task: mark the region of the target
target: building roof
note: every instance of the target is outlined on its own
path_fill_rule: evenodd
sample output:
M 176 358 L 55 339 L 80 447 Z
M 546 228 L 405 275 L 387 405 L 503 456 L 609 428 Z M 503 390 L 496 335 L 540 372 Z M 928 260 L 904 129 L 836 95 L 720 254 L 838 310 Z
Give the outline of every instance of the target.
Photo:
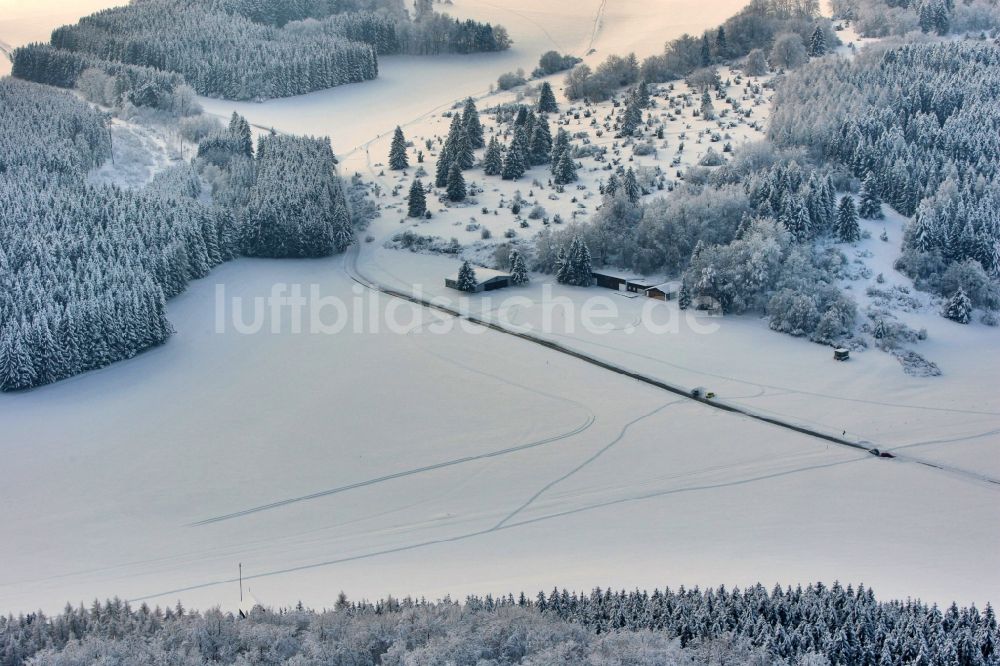
M 474 270 L 476 280 L 479 285 L 495 278 L 509 278 L 511 277 L 510 273 L 491 269 L 477 266 L 471 266 Z M 456 273 L 447 277 L 446 280 L 456 282 L 458 281 L 458 273 Z

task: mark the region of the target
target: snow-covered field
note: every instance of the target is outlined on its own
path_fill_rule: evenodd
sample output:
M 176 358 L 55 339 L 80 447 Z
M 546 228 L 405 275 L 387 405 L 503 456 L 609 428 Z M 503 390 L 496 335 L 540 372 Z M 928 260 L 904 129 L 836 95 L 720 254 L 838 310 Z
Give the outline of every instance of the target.
M 168 305 L 177 334 L 168 344 L 119 365 L 26 393 L 0 396 L 2 483 L 0 487 L 0 612 L 45 608 L 116 594 L 157 603 L 236 607 L 239 562 L 253 595 L 263 603 L 329 605 L 342 588 L 351 598 L 411 594 L 431 597 L 558 587 L 793 584 L 815 580 L 867 583 L 882 597 L 919 596 L 938 603 L 998 601 L 998 487 L 975 476 L 996 476 L 1000 400 L 993 389 L 999 361 L 994 328 L 956 326 L 925 311 L 911 314 L 930 336 L 919 348 L 945 371 L 941 378 L 909 378 L 888 354 L 870 350 L 841 365 L 830 360 L 830 349 L 777 334 L 756 318 L 711 319 L 719 330 L 704 335 L 683 324 L 676 334 L 654 335 L 634 323 L 669 316 L 674 308 L 602 293 L 619 309 L 609 333 L 560 332 L 559 342 L 683 386 L 706 386 L 724 400 L 961 469 L 947 472 L 902 459 L 887 460 L 706 407 L 500 333 L 477 330 L 430 331 L 437 315 L 367 292 L 349 278 L 349 270 L 397 287 L 421 284 L 429 295 L 444 294 L 443 276 L 456 270 L 456 260 L 383 249 L 382 242 L 400 229 L 398 212 L 385 212 L 358 256 L 314 261 L 239 260 L 218 269 Z M 454 13 L 504 22 L 518 44 L 509 55 L 386 61 L 380 81 L 297 98 L 238 106 L 255 124 L 331 136 L 347 171 L 378 172 L 389 142 L 374 138 L 403 123 L 414 137 L 442 131 L 439 113 L 467 94 L 484 93 L 499 72 L 532 64 L 548 48 L 605 55 L 633 50 L 646 55 L 680 32 L 716 24 L 742 3 L 608 1 L 594 31 L 600 2 L 456 1 Z M 216 333 L 217 284 L 231 297 L 266 297 L 277 283 L 308 285 L 362 308 L 351 320 L 380 319 L 380 332 L 313 335 L 292 332 Z M 874 223 L 865 262 L 894 281 L 892 248 L 899 248 L 900 220 L 888 219 L 884 244 Z M 503 312 L 514 325 L 539 321 L 543 278 L 528 287 L 495 294 L 530 299 Z M 557 287 L 555 294 L 581 302 L 583 291 Z M 406 333 L 387 331 L 383 318 L 393 315 Z M 226 115 L 237 105 L 208 101 L 211 110 Z M 631 19 L 641 10 L 645 32 Z

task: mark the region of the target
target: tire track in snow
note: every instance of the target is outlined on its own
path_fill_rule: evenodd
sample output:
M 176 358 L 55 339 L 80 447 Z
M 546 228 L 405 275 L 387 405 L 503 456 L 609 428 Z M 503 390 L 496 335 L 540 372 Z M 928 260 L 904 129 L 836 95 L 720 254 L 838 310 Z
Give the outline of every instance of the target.
M 524 444 L 481 454 L 467 456 L 394 473 L 366 480 L 348 484 L 296 497 L 288 498 L 226 514 L 212 517 L 190 523 L 188 527 L 198 527 L 218 523 L 299 503 L 321 498 L 412 476 L 478 461 L 501 457 L 523 451 L 529 450 L 567 439 L 579 434 L 590 428 L 597 419 L 591 411 L 585 420 L 570 431 Z
M 495 529 L 503 526 L 531 505 L 540 497 L 549 490 L 577 473 L 592 463 L 620 442 L 632 426 L 661 412 L 672 405 L 680 404 L 681 400 L 675 400 L 661 406 L 650 412 L 634 419 L 625 424 L 617 437 L 576 466 L 567 472 L 544 486 L 513 511 L 496 524 Z
M 432 546 L 459 542 L 497 532 L 540 523 L 546 521 L 617 505 L 679 494 L 740 486 L 811 471 L 856 463 L 869 458 L 863 456 L 850 459 L 812 465 L 753 476 L 747 478 L 650 492 L 591 504 L 520 521 L 452 536 L 433 539 L 375 551 L 243 576 L 243 582 L 304 571 L 410 551 Z M 236 583 L 241 578 L 225 578 L 164 591 L 160 591 L 129 599 L 128 603 L 136 603 L 162 597 Z

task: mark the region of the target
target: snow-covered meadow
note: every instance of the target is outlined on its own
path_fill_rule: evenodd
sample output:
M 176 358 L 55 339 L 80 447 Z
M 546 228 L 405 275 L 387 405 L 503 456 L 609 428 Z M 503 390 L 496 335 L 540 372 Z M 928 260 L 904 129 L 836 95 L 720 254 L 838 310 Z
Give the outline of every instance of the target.
M 554 286 L 538 275 L 530 287 L 472 299 L 471 310 L 494 309 L 506 295 L 529 299 L 502 313 L 514 325 L 539 322 L 543 289 L 580 303 L 587 296 L 606 296 L 618 310 L 609 333 L 552 331 L 558 342 L 684 387 L 705 386 L 724 401 L 959 469 L 939 470 L 903 458 L 887 460 L 706 407 L 514 338 L 473 327 L 433 333 L 437 315 L 363 289 L 351 275 L 444 296 L 443 278 L 458 268 L 455 259 L 388 250 L 382 244 L 401 229 L 401 212 L 386 207 L 357 255 L 314 261 L 239 260 L 221 267 L 168 305 L 177 333 L 168 344 L 111 367 L 25 393 L 0 395 L 0 452 L 5 460 L 0 519 L 0 612 L 44 608 L 116 594 L 152 602 L 235 608 L 239 562 L 252 594 L 263 603 L 330 605 L 340 589 L 353 598 L 408 594 L 432 597 L 559 587 L 790 584 L 817 580 L 867 583 L 883 597 L 919 596 L 936 603 L 997 601 L 998 486 L 981 477 L 996 478 L 1000 402 L 993 388 L 999 362 L 994 329 L 955 326 L 926 308 L 904 315 L 930 334 L 920 349 L 944 369 L 942 378 L 909 378 L 891 356 L 875 351 L 857 353 L 851 363 L 835 364 L 828 348 L 776 334 L 754 317 L 730 317 L 697 322 L 718 329 L 706 335 L 683 323 L 676 333 L 654 335 L 641 319 L 679 316 L 672 305 Z M 377 81 L 260 105 L 203 100 L 209 110 L 225 117 L 236 108 L 258 126 L 331 136 L 346 173 L 359 172 L 390 190 L 395 174 L 381 175 L 392 128 L 400 123 L 413 138 L 445 133 L 442 113 L 468 94 L 479 97 L 480 109 L 511 96 L 485 96 L 498 73 L 531 65 L 548 48 L 589 55 L 592 64 L 613 53 L 652 54 L 669 38 L 717 24 L 743 2 L 546 2 L 456 0 L 455 15 L 504 23 L 517 43 L 507 54 L 385 59 Z M 291 322 L 250 335 L 216 331 L 220 290 L 249 304 L 281 284 L 303 285 L 361 308 L 350 317 L 368 332 L 315 335 L 291 332 Z M 906 284 L 890 267 L 900 243 L 901 220 L 891 217 L 857 247 L 870 272 Z M 437 216 L 419 232 L 466 236 L 467 208 Z M 873 278 L 859 278 L 851 288 L 862 294 Z M 389 331 L 384 320 L 391 315 L 404 332 Z M 515 186 L 527 194 L 533 172 Z

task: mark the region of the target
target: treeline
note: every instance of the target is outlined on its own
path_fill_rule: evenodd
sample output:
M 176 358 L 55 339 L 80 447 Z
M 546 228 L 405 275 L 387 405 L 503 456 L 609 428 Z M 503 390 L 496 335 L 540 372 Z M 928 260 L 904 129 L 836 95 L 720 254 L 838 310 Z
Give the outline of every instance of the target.
M 114 107 L 120 106 L 127 102 L 137 106 L 146 106 L 184 115 L 197 108 L 193 101 L 194 92 L 187 86 L 181 75 L 148 67 L 111 62 L 83 54 L 56 49 L 48 45 L 32 44 L 15 50 L 13 54 L 12 76 L 28 81 L 64 88 L 79 88 L 92 101 Z M 99 95 L 93 86 L 82 85 L 89 78 L 92 82 L 95 77 L 101 78 Z
M 994 0 L 832 0 L 832 7 L 836 16 L 853 22 L 859 33 L 866 37 L 884 37 L 918 31 L 936 34 L 960 33 L 974 31 L 989 31 L 1000 27 L 1000 5 Z
M 318 257 L 341 251 L 353 241 L 354 231 L 347 196 L 336 172 L 330 140 L 281 136 L 262 137 L 255 154 L 248 122 L 235 115 L 229 127 L 203 138 L 194 165 L 180 165 L 159 173 L 147 187 L 139 191 L 87 184 L 87 173 L 110 157 L 109 118 L 64 92 L 14 79 L 0 80 L 0 390 L 18 390 L 49 383 L 130 357 L 167 340 L 172 330 L 165 313 L 165 300 L 183 291 L 191 280 L 205 276 L 213 267 L 240 254 L 271 257 Z M 205 203 L 201 171 L 216 186 L 212 204 Z
M 295 32 L 252 21 L 240 15 L 223 12 L 190 0 L 145 0 L 126 6 L 105 10 L 84 18 L 76 25 L 62 27 L 53 32 L 51 45 L 57 49 L 88 54 L 101 59 L 180 73 L 195 90 L 204 95 L 243 100 L 291 96 L 348 83 L 374 79 L 378 73 L 377 55 L 371 45 L 352 41 L 340 35 Z
M 684 78 L 697 70 L 711 67 L 758 52 L 761 59 L 767 51 L 774 67 L 796 67 L 810 56 L 820 56 L 840 43 L 828 19 L 820 17 L 818 0 L 752 0 L 744 9 L 717 28 L 705 31 L 700 38 L 687 34 L 667 43 L 662 54 L 649 57 L 640 64 L 633 54 L 625 57 L 613 55 L 593 70 L 587 65 L 579 65 L 567 76 L 565 91 L 570 99 L 586 98 L 597 101 L 608 99 L 620 88 L 640 81 L 662 82 Z
M 822 61 L 789 76 L 776 93 L 770 135 L 779 144 L 811 146 L 825 159 L 845 163 L 877 196 L 906 216 L 915 216 L 907 231 L 900 268 L 916 279 L 919 286 L 950 295 L 959 287 L 972 297 L 976 306 L 997 306 L 988 279 L 1000 269 L 1000 108 L 996 103 L 996 91 L 1000 85 L 1000 47 L 990 42 L 965 41 L 961 42 L 908 44 L 866 51 L 854 59 Z
M 203 276 L 215 265 L 233 256 L 232 231 L 213 211 L 183 193 L 164 193 L 157 187 L 141 192 L 87 185 L 86 172 L 110 157 L 108 118 L 70 96 L 35 84 L 8 79 L 0 82 L 0 390 L 15 390 L 51 382 L 133 356 L 140 351 L 164 341 L 172 330 L 165 316 L 165 300 L 183 290 L 190 280 Z
M 237 100 L 287 97 L 378 77 L 378 54 L 414 54 L 467 53 L 505 50 L 511 42 L 502 26 L 458 20 L 428 10 L 412 22 L 400 6 L 377 0 L 366 2 L 339 2 L 331 0 L 299 0 L 279 3 L 250 0 L 142 0 L 125 6 L 103 10 L 52 32 L 51 48 L 36 44 L 18 50 L 15 56 L 15 75 L 25 79 L 71 88 L 84 70 L 94 66 L 107 72 L 112 62 L 179 74 L 198 94 Z
M 257 606 L 244 618 L 214 610 L 201 614 L 183 608 L 135 607 L 118 600 L 67 609 L 53 618 L 40 613 L 0 619 L 0 666 L 72 666 L 97 663 L 294 665 L 351 664 L 358 666 L 417 664 L 564 666 L 743 664 L 782 666 L 887 666 L 949 664 L 960 666 L 994 666 L 1000 662 L 999 634 L 994 609 L 950 606 L 946 611 L 914 600 L 879 602 L 870 589 L 818 584 L 800 588 L 692 589 L 616 592 L 597 588 L 588 594 L 555 590 L 535 596 L 469 597 L 463 603 L 409 599 L 351 603 L 342 594 L 332 610 L 317 612 L 299 607 L 275 611 Z

